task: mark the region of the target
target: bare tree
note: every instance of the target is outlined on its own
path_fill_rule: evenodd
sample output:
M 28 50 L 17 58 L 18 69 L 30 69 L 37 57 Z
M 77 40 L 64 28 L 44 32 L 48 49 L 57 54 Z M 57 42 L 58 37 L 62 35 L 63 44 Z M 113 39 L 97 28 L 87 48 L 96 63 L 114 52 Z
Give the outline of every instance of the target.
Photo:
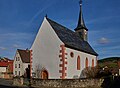
M 84 68 L 82 71 L 81 75 L 85 78 L 95 78 L 97 75 L 98 71 L 98 67 L 86 67 L 88 68 Z
M 42 65 L 41 64 L 37 64 L 35 70 L 36 78 L 41 78 L 41 71 L 46 68 Z

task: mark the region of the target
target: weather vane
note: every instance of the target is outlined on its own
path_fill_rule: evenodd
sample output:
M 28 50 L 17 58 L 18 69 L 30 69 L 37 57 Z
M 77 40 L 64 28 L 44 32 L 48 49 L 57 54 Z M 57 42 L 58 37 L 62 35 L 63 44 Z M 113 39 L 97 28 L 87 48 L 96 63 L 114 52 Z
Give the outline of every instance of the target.
M 82 0 L 79 1 L 80 7 L 82 4 Z

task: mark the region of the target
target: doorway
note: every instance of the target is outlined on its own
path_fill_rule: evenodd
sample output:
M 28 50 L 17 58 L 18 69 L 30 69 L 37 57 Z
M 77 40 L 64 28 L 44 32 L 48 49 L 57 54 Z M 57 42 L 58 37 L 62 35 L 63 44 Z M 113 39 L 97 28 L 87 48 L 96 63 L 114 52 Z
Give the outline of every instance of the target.
M 41 73 L 41 78 L 44 79 L 48 79 L 48 71 L 47 70 L 43 70 Z

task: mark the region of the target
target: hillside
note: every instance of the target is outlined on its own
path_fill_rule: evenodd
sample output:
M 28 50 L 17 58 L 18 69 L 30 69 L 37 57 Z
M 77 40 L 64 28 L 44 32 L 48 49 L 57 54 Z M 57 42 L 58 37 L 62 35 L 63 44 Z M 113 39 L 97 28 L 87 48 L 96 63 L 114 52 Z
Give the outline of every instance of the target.
M 98 64 L 100 67 L 104 67 L 107 66 L 111 68 L 118 68 L 118 59 L 120 62 L 120 57 L 110 57 L 108 58 L 103 58 L 105 59 L 98 60 Z

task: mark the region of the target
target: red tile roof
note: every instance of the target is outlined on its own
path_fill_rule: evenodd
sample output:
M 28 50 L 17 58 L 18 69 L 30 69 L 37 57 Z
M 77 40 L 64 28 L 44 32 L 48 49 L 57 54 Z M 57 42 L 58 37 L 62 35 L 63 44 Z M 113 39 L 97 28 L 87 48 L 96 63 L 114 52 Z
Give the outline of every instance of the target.
M 13 72 L 13 60 L 10 60 L 6 61 L 0 61 L 0 67 L 7 67 L 9 69 L 8 72 Z
M 8 66 L 8 62 L 0 62 L 0 67 L 7 67 Z
M 17 51 L 18 51 L 23 62 L 24 63 L 30 63 L 30 50 L 25 50 L 17 49 Z

